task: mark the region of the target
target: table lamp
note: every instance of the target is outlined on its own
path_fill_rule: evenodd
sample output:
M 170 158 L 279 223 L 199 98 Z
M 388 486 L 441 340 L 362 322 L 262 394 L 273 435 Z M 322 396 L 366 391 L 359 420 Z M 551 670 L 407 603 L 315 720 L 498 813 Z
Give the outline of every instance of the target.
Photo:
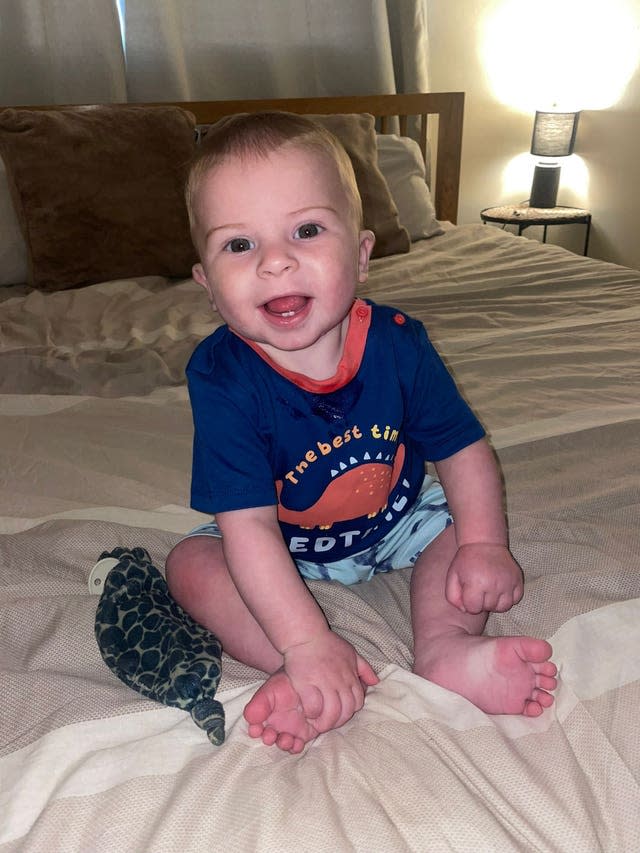
M 531 153 L 540 157 L 553 158 L 568 156 L 573 153 L 580 112 L 554 112 L 536 111 L 531 144 Z M 556 206 L 557 193 L 559 185 L 561 166 L 553 160 L 549 162 L 540 162 L 535 167 L 529 206 L 539 208 L 552 208 Z

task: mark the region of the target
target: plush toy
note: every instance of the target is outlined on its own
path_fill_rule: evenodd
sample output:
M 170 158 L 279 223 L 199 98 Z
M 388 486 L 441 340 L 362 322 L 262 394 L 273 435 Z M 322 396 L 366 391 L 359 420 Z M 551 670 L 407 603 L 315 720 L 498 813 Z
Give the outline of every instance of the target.
M 144 695 L 165 704 L 189 711 L 196 724 L 205 731 L 213 745 L 223 744 L 225 734 L 223 706 L 214 698 L 221 674 L 221 646 L 216 637 L 194 621 L 170 596 L 166 582 L 143 548 L 136 547 L 131 550 L 120 548 L 102 554 L 100 559 L 115 558 L 117 562 L 107 575 L 97 608 L 95 627 L 96 640 L 105 663 L 125 684 Z

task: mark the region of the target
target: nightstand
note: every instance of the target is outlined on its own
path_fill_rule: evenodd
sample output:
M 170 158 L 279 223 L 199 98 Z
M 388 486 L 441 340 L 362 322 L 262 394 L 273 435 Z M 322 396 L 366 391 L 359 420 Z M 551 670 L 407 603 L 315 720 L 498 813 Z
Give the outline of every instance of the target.
M 519 237 L 526 228 L 534 225 L 543 226 L 543 242 L 546 242 L 548 227 L 552 225 L 580 224 L 586 226 L 583 255 L 587 256 L 592 216 L 588 210 L 578 208 L 559 206 L 552 208 L 531 208 L 527 205 L 505 205 L 483 209 L 479 215 L 484 223 L 490 222 L 504 225 L 516 225 L 518 229 L 517 233 Z

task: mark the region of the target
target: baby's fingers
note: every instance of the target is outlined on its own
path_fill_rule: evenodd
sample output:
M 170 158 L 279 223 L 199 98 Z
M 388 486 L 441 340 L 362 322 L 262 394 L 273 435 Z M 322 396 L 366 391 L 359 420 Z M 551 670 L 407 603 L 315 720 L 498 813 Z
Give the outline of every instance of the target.
M 325 710 L 325 698 L 319 688 L 313 685 L 305 685 L 299 691 L 300 702 L 306 719 L 317 719 Z
M 357 658 L 357 673 L 362 683 L 365 687 L 369 686 L 373 686 L 378 683 L 379 679 L 373 669 L 367 661 L 358 655 Z
M 466 612 L 466 608 L 463 602 L 463 592 L 461 583 L 457 574 L 450 574 L 446 581 L 445 594 L 446 598 L 452 606 L 456 607 L 461 611 Z
M 492 603 L 493 597 L 479 590 L 471 590 L 466 587 L 463 591 L 462 605 L 461 610 L 474 615 L 494 609 Z
M 459 590 L 452 598 L 447 588 L 446 592 L 447 598 L 451 604 L 455 606 L 464 613 L 477 614 L 490 609 L 491 595 L 479 585 L 466 582 L 462 583 L 456 576 L 452 584 L 452 588 L 455 592 Z
M 502 593 L 496 593 L 493 598 L 485 596 L 486 609 L 495 612 L 506 612 L 521 600 L 524 591 L 522 584 L 517 584 L 511 589 Z
M 321 733 L 341 726 L 352 716 L 355 711 L 355 707 L 356 699 L 352 691 L 348 691 L 343 697 L 338 692 L 325 695 L 323 712 L 317 717 L 313 719 L 313 726 Z

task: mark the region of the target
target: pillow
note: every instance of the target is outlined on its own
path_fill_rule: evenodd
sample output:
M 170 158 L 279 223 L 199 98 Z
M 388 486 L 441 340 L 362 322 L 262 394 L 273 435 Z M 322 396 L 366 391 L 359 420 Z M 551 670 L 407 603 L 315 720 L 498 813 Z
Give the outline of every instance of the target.
M 26 283 L 28 274 L 27 248 L 18 221 L 9 189 L 4 162 L 0 156 L 0 286 Z
M 195 258 L 183 196 L 184 171 L 193 153 L 195 119 L 190 113 L 173 106 L 144 107 L 131 105 L 117 105 L 43 111 L 5 109 L 0 114 L 0 153 L 5 161 L 10 187 L 29 255 L 29 284 L 43 290 L 58 290 L 98 281 L 132 276 L 159 275 L 171 277 L 188 277 Z
M 407 252 L 410 248 L 409 234 L 399 220 L 398 211 L 385 180 L 379 168 L 376 144 L 375 122 L 373 116 L 366 114 L 314 115 L 309 117 L 330 130 L 342 143 L 351 159 L 363 204 L 364 223 L 365 227 L 372 230 L 376 236 L 376 241 L 372 255 L 373 258 Z
M 443 230 L 436 217 L 434 206 L 426 179 L 426 168 L 420 147 L 416 141 L 410 138 L 393 134 L 379 134 L 377 137 L 378 163 L 399 212 L 399 220 L 409 233 L 412 242 L 441 234 Z

